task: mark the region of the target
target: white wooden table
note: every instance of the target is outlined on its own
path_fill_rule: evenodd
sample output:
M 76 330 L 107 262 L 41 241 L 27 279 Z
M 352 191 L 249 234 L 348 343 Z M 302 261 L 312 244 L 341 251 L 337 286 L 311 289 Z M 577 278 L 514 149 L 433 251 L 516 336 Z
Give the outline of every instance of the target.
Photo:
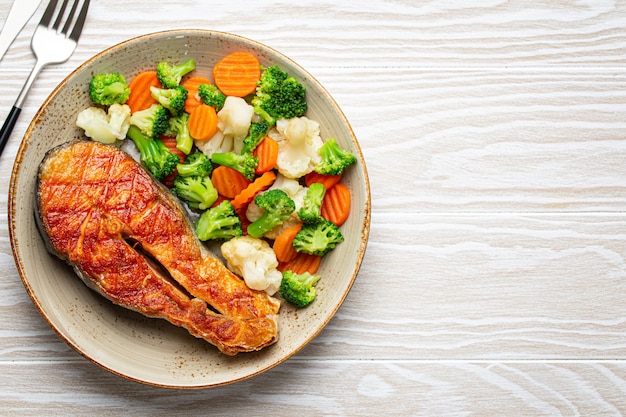
M 364 1 L 314 1 L 92 0 L 86 27 L 75 54 L 67 63 L 45 69 L 34 85 L 0 164 L 0 415 L 39 416 L 213 415 L 322 416 L 605 416 L 626 414 L 626 23 L 626 0 L 463 1 L 380 0 Z M 101 369 L 71 350 L 42 320 L 25 291 L 12 258 L 7 221 L 7 192 L 14 158 L 28 123 L 51 90 L 84 60 L 115 43 L 146 33 L 176 28 L 200 28 L 231 32 L 263 42 L 296 60 L 324 84 L 344 110 L 357 135 L 366 158 L 372 189 L 372 218 L 370 240 L 362 269 L 348 298 L 328 327 L 304 350 L 280 366 L 246 381 L 210 390 L 182 391 L 155 388 L 124 380 Z M 42 5 L 0 63 L 0 121 L 5 118 L 34 62 L 28 40 L 46 4 Z M 13 0 L 0 0 L 0 21 L 4 21 Z

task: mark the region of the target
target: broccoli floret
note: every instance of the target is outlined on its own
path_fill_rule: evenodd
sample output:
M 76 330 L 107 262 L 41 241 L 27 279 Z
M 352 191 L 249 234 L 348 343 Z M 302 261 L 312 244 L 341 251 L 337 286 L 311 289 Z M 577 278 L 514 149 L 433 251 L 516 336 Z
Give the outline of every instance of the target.
M 317 295 L 315 286 L 321 278 L 321 276 L 316 274 L 311 274 L 306 272 L 299 274 L 289 270 L 283 271 L 283 277 L 279 289 L 280 294 L 283 299 L 289 303 L 297 307 L 302 308 L 307 306 L 313 302 Z
M 306 88 L 296 79 L 276 66 L 272 66 L 264 68 L 254 96 L 251 101 L 254 110 L 261 118 L 271 126 L 275 125 L 277 120 L 281 118 L 288 119 L 304 115 L 307 109 L 306 96 Z
M 183 76 L 195 69 L 195 59 L 191 59 L 180 65 L 173 65 L 167 62 L 159 62 L 156 67 L 157 77 L 163 87 L 168 88 L 173 88 L 180 84 L 180 82 Z
M 218 205 L 203 212 L 195 223 L 195 232 L 199 239 L 203 241 L 212 240 L 228 240 L 237 237 L 242 236 L 243 232 L 240 218 L 236 213 L 230 201 L 224 200 Z
M 193 176 L 210 176 L 213 170 L 213 166 L 208 156 L 199 151 L 193 153 L 186 156 L 183 163 L 178 163 L 177 168 L 178 176 L 186 177 Z
M 344 238 L 338 226 L 326 219 L 315 224 L 304 224 L 301 229 L 297 234 L 293 241 L 293 245 L 296 251 L 319 256 L 323 256 L 335 248 L 337 244 L 343 242 Z
M 260 121 L 262 122 L 252 122 L 250 126 L 248 136 L 244 139 L 243 143 L 242 154 L 247 152 L 252 153 L 255 149 L 265 137 L 268 133 L 269 127 L 267 123 Z
M 216 152 L 211 155 L 211 160 L 213 164 L 223 165 L 234 169 L 241 173 L 244 177 L 250 181 L 254 180 L 255 170 L 258 164 L 258 158 L 254 157 L 250 152 L 239 154 L 231 151 L 231 152 L 220 153 Z
M 356 162 L 356 156 L 340 147 L 334 138 L 328 138 L 318 150 L 318 153 L 321 157 L 321 161 L 316 165 L 314 169 L 317 173 L 327 175 L 339 175 L 350 165 Z
M 288 196 L 286 192 L 280 189 L 272 189 L 256 196 L 254 200 L 255 204 L 264 211 L 262 215 L 248 226 L 247 231 L 248 235 L 259 238 L 267 232 L 277 226 L 283 223 L 295 210 L 295 202 Z
M 218 193 L 213 185 L 209 176 L 192 176 L 184 177 L 179 175 L 175 177 L 173 190 L 182 200 L 186 202 L 189 207 L 196 210 L 206 210 L 218 199 Z
M 169 129 L 167 133 L 176 135 L 176 145 L 177 149 L 187 155 L 190 153 L 194 143 L 194 141 L 190 134 L 188 126 L 189 114 L 184 112 L 180 115 L 169 119 Z
M 198 95 L 203 103 L 214 107 L 216 111 L 219 111 L 224 105 L 226 97 L 215 85 L 211 84 L 200 84 L 198 88 Z
M 185 104 L 188 94 L 187 90 L 182 86 L 176 86 L 172 88 L 159 88 L 151 85 L 150 89 L 152 97 L 158 101 L 162 106 L 169 110 L 172 116 L 179 116 L 184 112 Z
M 170 115 L 167 109 L 165 109 L 162 105 L 154 104 L 146 109 L 134 112 L 130 118 L 130 124 L 138 127 L 143 134 L 150 138 L 157 138 L 162 134 L 166 132 L 169 127 L 169 121 Z
M 314 224 L 323 220 L 321 213 L 321 207 L 326 191 L 325 187 L 320 183 L 312 183 L 308 188 L 305 194 L 302 207 L 298 210 L 298 216 L 303 223 L 310 224 Z
M 117 103 L 118 104 L 124 104 L 127 100 L 130 94 L 130 89 L 124 77 L 118 73 L 102 73 L 94 76 L 92 78 L 89 85 L 89 95 L 92 101 L 96 104 L 107 106 Z
M 132 124 L 128 130 L 127 135 L 134 143 L 140 153 L 140 158 L 144 166 L 156 179 L 160 180 L 175 171 L 177 165 L 180 161 L 179 157 L 171 153 L 160 139 L 151 138 L 141 132 L 140 128 Z

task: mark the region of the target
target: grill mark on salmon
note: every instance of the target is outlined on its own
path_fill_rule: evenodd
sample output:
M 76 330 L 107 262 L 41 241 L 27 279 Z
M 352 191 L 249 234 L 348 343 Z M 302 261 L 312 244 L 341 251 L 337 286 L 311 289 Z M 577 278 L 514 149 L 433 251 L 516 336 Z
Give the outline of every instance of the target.
M 176 197 L 155 180 L 129 155 L 113 146 L 91 141 L 72 141 L 54 148 L 47 153 L 39 168 L 37 183 L 37 214 L 39 227 L 50 251 L 70 264 L 85 283 L 116 304 L 139 312 L 149 317 L 161 318 L 186 329 L 194 336 L 206 340 L 228 355 L 259 350 L 275 342 L 278 336 L 278 313 L 281 302 L 265 293 L 249 289 L 241 279 L 228 270 L 220 260 L 211 254 L 197 238 L 184 211 Z

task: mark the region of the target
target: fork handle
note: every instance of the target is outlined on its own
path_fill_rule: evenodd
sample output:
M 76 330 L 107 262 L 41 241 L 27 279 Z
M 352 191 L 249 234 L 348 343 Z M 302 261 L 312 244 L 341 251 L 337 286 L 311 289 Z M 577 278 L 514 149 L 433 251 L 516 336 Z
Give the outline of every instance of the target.
M 2 153 L 5 147 L 6 143 L 7 143 L 15 125 L 19 115 L 21 111 L 21 108 L 13 106 L 10 111 L 0 131 L 0 154 Z
M 1 155 L 6 145 L 13 130 L 21 110 L 22 105 L 32 85 L 40 72 L 46 64 L 38 59 L 37 59 L 33 68 L 19 94 L 11 110 L 0 131 L 0 153 Z

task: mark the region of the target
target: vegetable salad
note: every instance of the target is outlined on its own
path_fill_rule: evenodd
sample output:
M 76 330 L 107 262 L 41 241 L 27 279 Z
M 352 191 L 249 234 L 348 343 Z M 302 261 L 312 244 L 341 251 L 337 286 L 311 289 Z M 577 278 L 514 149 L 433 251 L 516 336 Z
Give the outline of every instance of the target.
M 120 145 L 124 141 L 133 142 L 145 169 L 169 188 L 195 215 L 194 229 L 199 240 L 218 242 L 228 268 L 243 278 L 250 288 L 280 295 L 284 300 L 298 308 L 306 307 L 316 299 L 316 285 L 322 278 L 318 273 L 322 259 L 344 240 L 341 227 L 348 217 L 350 206 L 350 191 L 341 181 L 343 174 L 356 160 L 355 156 L 339 146 L 335 138 L 321 138 L 319 123 L 307 117 L 306 89 L 302 83 L 277 66 L 262 67 L 254 54 L 242 51 L 226 55 L 215 64 L 210 75 L 197 72 L 194 59 L 178 62 L 156 62 L 153 68 L 140 72 L 129 81 L 120 73 L 95 74 L 89 85 L 89 96 L 93 104 L 78 114 L 76 123 L 91 140 Z

